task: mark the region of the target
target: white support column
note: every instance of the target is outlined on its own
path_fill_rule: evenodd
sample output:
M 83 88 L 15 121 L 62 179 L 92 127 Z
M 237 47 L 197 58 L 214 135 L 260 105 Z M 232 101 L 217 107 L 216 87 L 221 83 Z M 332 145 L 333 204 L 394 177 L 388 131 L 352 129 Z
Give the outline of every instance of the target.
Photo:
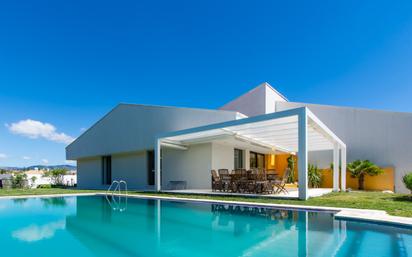
M 161 173 L 160 175 L 161 169 L 161 140 L 156 138 L 154 150 L 155 166 L 155 188 L 158 193 L 161 189 Z
M 347 155 L 346 147 L 342 147 L 341 150 L 341 191 L 344 192 L 346 191 L 346 168 L 347 164 L 346 153 Z
M 298 117 L 298 155 L 297 153 L 298 159 L 298 175 L 299 195 L 299 199 L 304 200 L 308 200 L 308 160 L 307 137 L 307 120 L 306 107 Z
M 339 147 L 338 143 L 334 143 L 333 156 L 333 191 L 335 192 L 339 191 Z

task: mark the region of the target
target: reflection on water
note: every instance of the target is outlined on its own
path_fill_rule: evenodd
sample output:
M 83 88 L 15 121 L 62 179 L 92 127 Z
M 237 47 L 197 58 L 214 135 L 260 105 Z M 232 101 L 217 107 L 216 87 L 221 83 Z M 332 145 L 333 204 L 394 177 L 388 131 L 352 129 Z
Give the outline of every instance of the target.
M 41 226 L 37 225 L 34 224 L 23 228 L 12 232 L 12 237 L 18 239 L 22 241 L 31 242 L 52 238 L 57 230 L 61 229 L 65 229 L 65 220 L 59 220 L 61 221 L 51 222 Z
M 27 202 L 28 198 L 16 198 L 11 200 L 16 204 L 25 204 L 23 203 Z
M 49 197 L 47 198 L 40 198 L 43 203 L 44 206 L 47 207 L 63 207 L 67 206 L 67 201 L 65 197 Z
M 30 206 L 30 212 L 22 212 L 19 204 L 12 201 L 6 202 L 7 210 L 12 209 L 16 212 L 11 212 L 6 216 L 0 212 L 0 241 L 15 250 L 11 256 L 29 256 L 34 252 L 41 252 L 44 257 L 55 256 L 51 250 L 66 249 L 70 245 L 70 251 L 60 251 L 58 256 L 83 257 L 99 256 L 103 257 L 114 256 L 142 257 L 171 256 L 349 256 L 398 256 L 407 256 L 412 253 L 412 236 L 410 230 L 356 222 L 335 220 L 332 213 L 297 211 L 217 204 L 133 199 L 117 198 L 93 197 L 29 199 L 25 206 Z

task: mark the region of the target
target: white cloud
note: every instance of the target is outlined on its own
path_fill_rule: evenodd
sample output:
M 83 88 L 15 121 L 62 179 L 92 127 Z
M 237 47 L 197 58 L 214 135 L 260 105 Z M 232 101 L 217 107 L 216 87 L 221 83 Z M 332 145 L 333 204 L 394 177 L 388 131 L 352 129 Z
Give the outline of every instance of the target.
M 48 164 L 50 162 L 46 159 L 42 159 L 41 161 L 45 164 Z
M 56 131 L 56 127 L 49 123 L 42 123 L 44 122 L 28 119 L 13 123 L 11 125 L 7 124 L 6 125 L 10 132 L 27 137 L 32 139 L 43 138 L 51 141 L 68 144 L 72 142 L 74 138 L 64 133 L 59 133 Z
M 51 238 L 54 236 L 56 231 L 61 229 L 65 229 L 65 221 L 63 220 L 61 221 L 53 222 L 46 224 L 42 226 L 35 225 L 31 225 L 22 229 L 11 232 L 13 237 L 22 241 L 29 242 L 33 242 Z
M 76 161 L 69 160 L 65 160 L 65 164 L 71 165 L 75 165 L 76 163 Z
M 23 156 L 22 159 L 26 160 L 30 160 L 32 158 L 28 156 Z
M 0 153 L 0 159 L 6 159 L 8 156 L 6 154 L 2 153 Z
M 83 127 L 81 129 L 80 127 L 80 132 L 84 132 L 88 129 L 84 127 Z

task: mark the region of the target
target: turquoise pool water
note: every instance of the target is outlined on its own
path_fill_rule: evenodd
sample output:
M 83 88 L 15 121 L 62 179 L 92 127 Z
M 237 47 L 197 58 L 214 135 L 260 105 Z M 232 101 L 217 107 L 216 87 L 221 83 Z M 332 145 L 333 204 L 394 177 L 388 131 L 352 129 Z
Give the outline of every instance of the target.
M 103 196 L 80 196 L 78 197 L 36 198 L 5 200 L 0 200 L 0 234 L 1 256 L 83 257 L 96 256 L 126 256 L 130 257 L 183 256 L 314 256 L 412 256 L 412 233 L 410 229 L 349 221 L 335 220 L 332 213 L 296 211 L 245 207 L 203 203 L 192 203 L 155 200 L 127 199 L 123 198 L 109 201 Z

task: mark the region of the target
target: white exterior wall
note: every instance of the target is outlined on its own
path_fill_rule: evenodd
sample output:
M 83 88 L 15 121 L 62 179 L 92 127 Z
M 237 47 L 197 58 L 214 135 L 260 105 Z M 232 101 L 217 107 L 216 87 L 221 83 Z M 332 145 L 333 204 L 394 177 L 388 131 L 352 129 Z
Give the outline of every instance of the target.
M 133 153 L 114 155 L 112 157 L 112 180 L 123 180 L 127 182 L 129 189 L 148 189 L 147 164 L 147 154 L 144 150 L 143 152 Z
M 161 133 L 185 129 L 232 120 L 236 120 L 239 116 L 237 112 L 199 109 L 138 105 L 120 104 L 67 147 L 66 148 L 66 158 L 72 160 L 97 156 L 112 155 L 118 153 L 123 153 L 140 151 L 153 149 L 156 136 Z
M 350 162 L 359 159 L 367 159 L 382 167 L 394 166 L 395 172 L 395 191 L 408 193 L 402 182 L 402 176 L 407 172 L 412 171 L 412 160 L 411 156 L 412 150 L 412 114 L 350 108 L 286 102 L 277 102 L 277 111 L 306 106 L 340 138 L 344 141 L 347 146 L 347 161 Z M 320 164 L 320 166 L 329 166 L 332 154 L 331 152 L 312 152 L 309 157 L 310 162 Z
M 102 185 L 102 170 L 101 156 L 112 155 L 112 179 L 122 179 L 127 181 L 129 188 L 136 189 L 145 189 L 153 187 L 148 185 L 147 170 L 147 156 L 146 152 L 153 149 L 156 136 L 161 133 L 195 127 L 204 125 L 238 119 L 242 117 L 238 112 L 184 108 L 140 105 L 120 104 L 84 133 L 66 148 L 66 155 L 67 159 L 78 160 L 78 188 L 107 188 L 107 185 Z M 209 167 L 211 162 L 208 159 Z
M 162 169 L 161 173 L 162 181 L 162 189 L 169 189 L 169 181 L 186 181 L 188 189 L 211 189 L 211 175 L 210 171 L 212 166 L 212 143 L 207 143 L 205 144 L 201 144 L 189 146 L 188 150 L 180 150 L 162 147 Z
M 259 86 L 250 91 L 236 99 L 221 107 L 220 110 L 238 111 L 238 112 L 242 113 L 247 116 L 255 116 L 265 112 L 266 105 L 264 101 L 256 101 L 256 99 L 264 99 L 266 91 L 265 87 Z
M 107 187 L 102 185 L 102 162 L 100 157 L 81 159 L 77 160 L 77 176 L 78 182 L 77 187 L 80 189 L 101 189 Z
M 234 168 L 234 148 L 233 146 L 221 144 L 215 142 L 213 143 L 212 144 L 212 169 L 218 170 L 219 169 L 229 169 L 229 171 L 233 170 Z
M 274 112 L 276 111 L 276 102 L 281 101 L 287 101 L 285 97 L 278 92 L 267 83 L 264 83 L 259 86 L 221 107 L 220 110 L 225 110 L 236 111 L 244 114 L 250 117 Z
M 40 185 L 47 185 L 51 184 L 51 178 L 49 177 L 43 177 L 43 175 L 39 174 L 30 174 L 27 176 L 29 184 L 31 188 L 36 188 Z M 77 175 L 64 175 L 63 178 L 63 183 L 64 185 L 73 186 L 76 184 L 77 184 Z M 32 181 L 32 177 L 36 177 L 35 182 L 33 185 Z

